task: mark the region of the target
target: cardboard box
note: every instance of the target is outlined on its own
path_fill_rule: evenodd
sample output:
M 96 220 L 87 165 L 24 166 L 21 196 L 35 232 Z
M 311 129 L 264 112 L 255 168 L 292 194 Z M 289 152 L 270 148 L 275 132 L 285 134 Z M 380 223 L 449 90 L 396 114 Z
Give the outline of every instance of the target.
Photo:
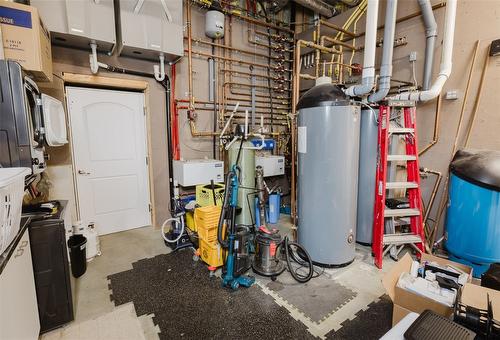
M 52 81 L 52 59 L 50 35 L 39 16 L 37 9 L 31 6 L 5 1 L 0 1 L 0 20 L 5 58 L 18 62 L 27 71 L 33 74 L 35 80 L 42 81 Z
M 391 270 L 383 277 L 382 282 L 387 293 L 394 303 L 393 316 L 393 326 L 410 312 L 422 313 L 424 310 L 429 309 L 444 316 L 452 315 L 453 309 L 434 300 L 397 287 L 397 283 L 402 272 L 410 272 L 413 259 L 407 254 L 401 258 Z M 468 274 L 468 282 L 472 281 L 472 268 L 468 266 L 441 258 L 426 254 L 421 255 L 421 261 L 435 262 L 442 265 L 450 265 Z
M 470 283 L 466 283 L 462 290 L 461 303 L 466 305 L 485 310 L 487 309 L 487 298 L 489 297 L 492 303 L 493 317 L 498 321 L 500 321 L 500 291 L 495 290 Z

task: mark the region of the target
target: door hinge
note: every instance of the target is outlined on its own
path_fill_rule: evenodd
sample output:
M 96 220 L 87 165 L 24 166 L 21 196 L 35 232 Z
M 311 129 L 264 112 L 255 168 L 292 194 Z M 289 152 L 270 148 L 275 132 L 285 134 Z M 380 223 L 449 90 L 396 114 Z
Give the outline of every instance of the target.
M 149 157 L 147 156 L 145 158 L 146 164 L 148 167 L 149 163 Z
M 144 116 L 148 115 L 147 114 L 147 107 L 144 106 L 143 109 Z
M 148 207 L 149 212 L 152 212 L 152 206 L 149 202 Z

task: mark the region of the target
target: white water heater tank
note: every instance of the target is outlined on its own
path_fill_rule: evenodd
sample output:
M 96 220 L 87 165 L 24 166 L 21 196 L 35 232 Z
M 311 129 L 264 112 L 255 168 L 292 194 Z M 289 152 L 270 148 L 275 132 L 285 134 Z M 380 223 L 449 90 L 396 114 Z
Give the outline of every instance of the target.
M 205 33 L 207 37 L 214 39 L 218 39 L 224 37 L 224 14 L 217 10 L 210 10 L 206 12 L 205 20 L 206 18 L 205 25 Z

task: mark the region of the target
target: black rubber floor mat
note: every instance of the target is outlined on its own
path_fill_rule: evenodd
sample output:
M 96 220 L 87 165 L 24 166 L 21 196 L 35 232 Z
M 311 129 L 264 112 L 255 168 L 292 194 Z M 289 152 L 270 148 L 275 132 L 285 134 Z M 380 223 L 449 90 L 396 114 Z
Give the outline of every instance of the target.
M 209 278 L 209 272 L 203 264 L 192 261 L 192 251 L 186 250 L 171 254 L 161 255 L 134 263 L 133 269 L 109 276 L 112 299 L 116 306 L 133 301 L 138 316 L 151 313 L 155 315 L 154 322 L 160 327 L 160 339 L 177 339 L 181 337 L 188 339 L 200 338 L 215 339 L 247 339 L 251 338 L 280 339 L 309 339 L 313 338 L 302 323 L 292 318 L 286 309 L 278 305 L 256 285 L 248 289 L 244 288 L 234 291 L 222 288 L 220 278 Z
M 367 310 L 358 312 L 353 320 L 348 320 L 342 323 L 342 328 L 335 332 L 331 332 L 327 334 L 327 339 L 348 339 L 365 340 L 378 339 L 391 329 L 392 325 L 392 312 L 393 304 L 388 295 L 382 295 L 378 301 L 369 305 Z

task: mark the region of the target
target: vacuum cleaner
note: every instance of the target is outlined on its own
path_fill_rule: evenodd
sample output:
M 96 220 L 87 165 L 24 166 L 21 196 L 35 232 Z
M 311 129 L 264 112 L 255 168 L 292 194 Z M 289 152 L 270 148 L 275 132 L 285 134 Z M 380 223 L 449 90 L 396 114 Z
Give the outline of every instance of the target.
M 223 268 L 222 281 L 222 286 L 237 289 L 241 286 L 245 287 L 249 287 L 253 285 L 255 281 L 254 277 L 242 275 L 249 269 L 250 257 L 248 250 L 243 248 L 248 247 L 249 242 L 240 243 L 236 241 L 238 234 L 237 228 L 235 222 L 238 194 L 239 183 L 237 174 L 239 170 L 236 162 L 228 174 L 227 179 L 225 197 L 224 202 L 219 221 L 218 230 L 218 241 L 223 248 L 227 249 L 227 258 Z M 224 226 L 226 226 L 227 238 L 224 240 L 223 233 Z M 240 237 L 242 235 L 240 230 Z

